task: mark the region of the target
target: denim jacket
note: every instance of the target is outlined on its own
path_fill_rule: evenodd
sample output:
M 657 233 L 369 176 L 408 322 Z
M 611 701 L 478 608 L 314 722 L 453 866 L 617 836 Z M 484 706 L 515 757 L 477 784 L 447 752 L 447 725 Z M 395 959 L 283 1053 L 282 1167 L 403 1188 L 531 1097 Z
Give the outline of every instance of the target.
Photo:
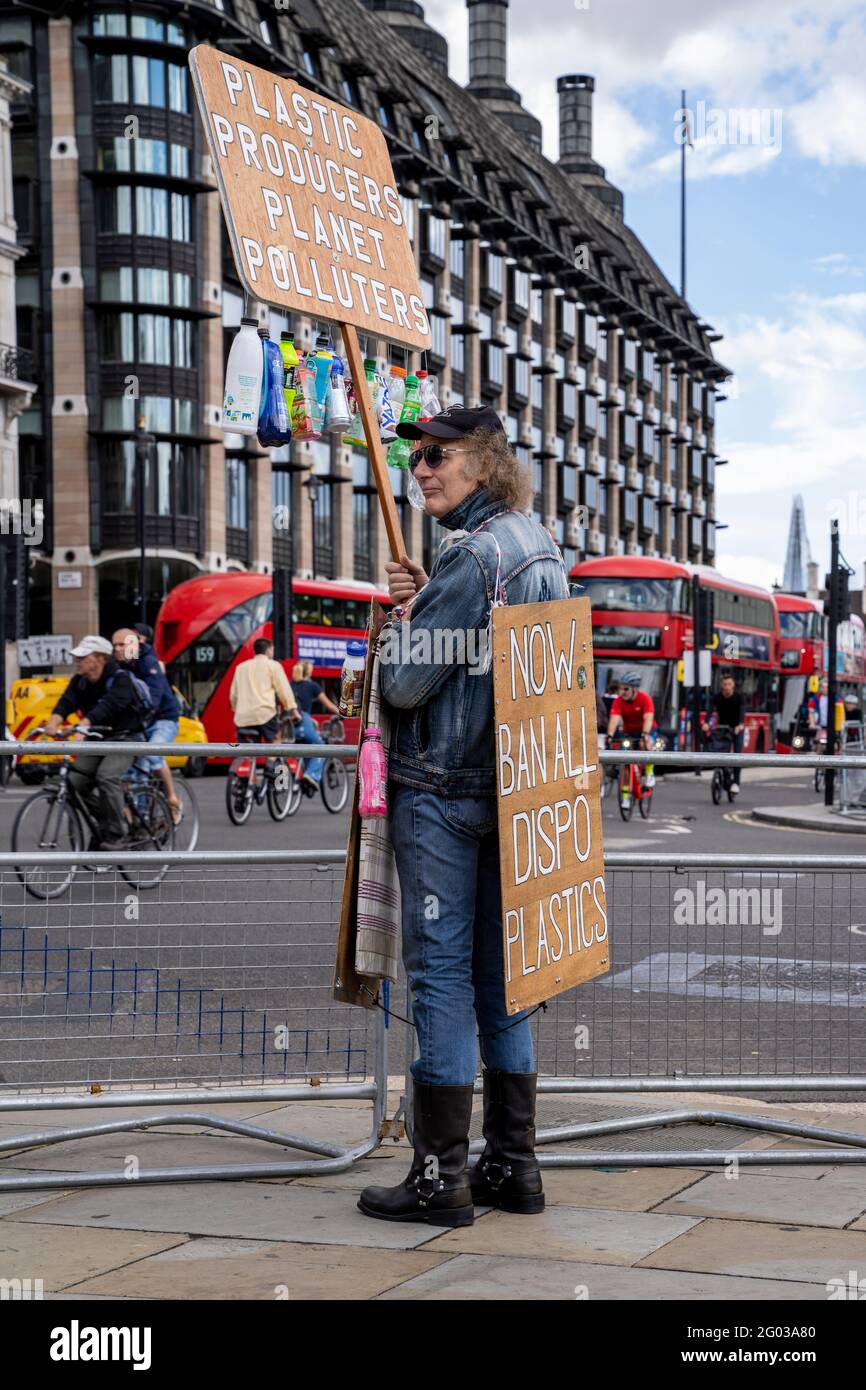
M 569 587 L 561 554 L 547 531 L 522 513 L 510 510 L 482 487 L 439 521 L 445 528 L 468 532 L 439 553 L 428 582 L 411 604 L 409 621 L 386 623 L 380 645 L 381 694 L 392 716 L 392 738 L 388 757 L 389 775 L 396 782 L 449 797 L 475 797 L 496 795 L 492 671 L 482 671 L 491 608 L 498 594 L 501 602 L 514 605 L 569 597 Z

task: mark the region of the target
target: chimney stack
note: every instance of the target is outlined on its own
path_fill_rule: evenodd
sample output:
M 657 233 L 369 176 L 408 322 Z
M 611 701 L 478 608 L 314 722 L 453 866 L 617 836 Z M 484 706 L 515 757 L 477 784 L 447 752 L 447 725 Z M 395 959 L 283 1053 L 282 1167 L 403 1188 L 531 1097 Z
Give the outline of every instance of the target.
M 448 47 L 446 39 L 426 22 L 422 5 L 413 0 L 362 0 L 364 7 L 380 16 L 405 40 L 417 48 L 431 68 L 445 76 L 448 72 Z
M 569 75 L 558 78 L 557 89 L 559 95 L 560 165 L 567 170 L 570 161 L 578 161 L 581 168 L 588 162 L 592 162 L 592 95 L 595 85 L 593 77 L 588 75 Z
M 623 220 L 623 194 L 605 178 L 605 169 L 592 158 L 592 104 L 595 85 L 593 76 L 583 74 L 562 75 L 556 82 L 559 97 L 560 154 L 558 164 L 563 171 L 572 176 L 588 191 L 606 206 L 619 220 Z
M 508 0 L 467 0 L 469 12 L 469 69 L 470 73 L 469 90 L 478 87 L 504 87 L 507 82 L 507 18 Z
M 507 80 L 507 13 L 509 0 L 466 0 L 469 16 L 469 64 L 470 78 L 467 90 L 510 126 L 531 146 L 541 153 L 542 147 L 542 124 L 522 106 L 519 93 L 509 86 Z

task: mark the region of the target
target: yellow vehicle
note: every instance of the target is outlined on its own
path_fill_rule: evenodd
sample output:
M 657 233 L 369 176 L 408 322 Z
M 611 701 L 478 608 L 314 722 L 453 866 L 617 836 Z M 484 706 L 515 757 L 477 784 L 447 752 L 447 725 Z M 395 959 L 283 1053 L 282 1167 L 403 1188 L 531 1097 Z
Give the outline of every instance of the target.
M 40 738 L 31 731 L 46 723 L 67 685 L 69 676 L 36 676 L 15 680 L 6 704 L 6 722 L 13 739 L 22 743 L 32 737 Z M 177 743 L 207 743 L 207 737 L 204 725 L 195 716 L 181 693 L 173 687 L 181 709 Z M 32 783 L 41 782 L 46 772 L 45 764 L 58 761 L 58 755 L 20 754 L 16 758 L 16 771 L 23 782 Z M 207 761 L 206 756 L 189 758 L 179 755 L 167 757 L 167 763 L 173 768 L 183 768 L 186 776 L 201 776 Z M 78 719 L 73 714 L 68 722 L 73 725 Z

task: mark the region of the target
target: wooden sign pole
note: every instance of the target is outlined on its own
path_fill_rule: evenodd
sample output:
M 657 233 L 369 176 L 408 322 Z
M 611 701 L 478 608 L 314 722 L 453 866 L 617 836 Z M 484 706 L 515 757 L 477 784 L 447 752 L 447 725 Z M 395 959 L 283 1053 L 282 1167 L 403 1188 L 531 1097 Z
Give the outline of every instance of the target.
M 366 377 L 356 327 L 341 322 L 340 328 L 355 391 L 355 396 L 362 421 L 373 470 L 374 479 L 386 529 L 392 559 L 400 564 L 407 558 L 384 451 L 381 441 L 377 417 L 370 395 L 366 387 Z

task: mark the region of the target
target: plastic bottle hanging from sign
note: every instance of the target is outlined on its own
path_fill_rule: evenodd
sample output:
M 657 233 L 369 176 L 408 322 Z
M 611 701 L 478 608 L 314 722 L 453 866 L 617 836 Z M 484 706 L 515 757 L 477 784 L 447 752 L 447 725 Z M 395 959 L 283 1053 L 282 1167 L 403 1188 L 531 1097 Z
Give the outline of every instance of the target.
M 258 335 L 258 320 L 251 317 L 243 317 L 240 329 L 232 342 L 226 370 L 222 424 L 224 430 L 254 437 L 258 427 L 264 368 L 264 356 L 262 342 Z

